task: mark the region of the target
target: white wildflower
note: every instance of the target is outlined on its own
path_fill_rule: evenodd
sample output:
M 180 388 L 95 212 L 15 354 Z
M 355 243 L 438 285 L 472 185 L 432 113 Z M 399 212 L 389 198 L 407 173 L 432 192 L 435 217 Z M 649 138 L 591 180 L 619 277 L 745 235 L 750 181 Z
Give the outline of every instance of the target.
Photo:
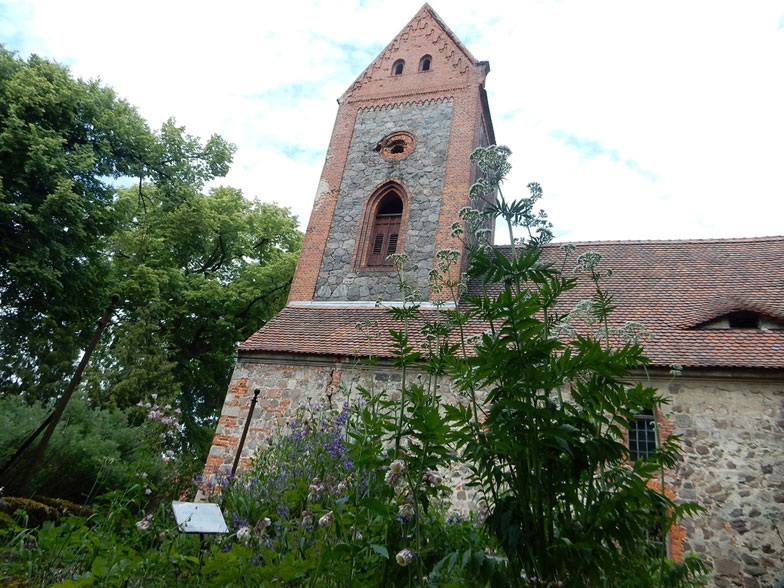
M 332 511 L 330 511 L 324 515 L 319 519 L 318 523 L 320 527 L 324 527 L 330 525 L 334 519 L 334 515 Z
M 152 519 L 152 514 L 148 514 L 141 520 L 136 522 L 135 524 L 138 530 L 142 532 L 146 531 L 150 528 Z
M 443 481 L 442 477 L 435 471 L 428 471 L 422 476 L 422 481 L 431 486 L 440 486 Z
M 593 271 L 598 267 L 602 259 L 602 255 L 595 251 L 588 251 L 578 256 L 576 264 L 575 273 L 582 271 Z
M 396 561 L 400 566 L 404 567 L 408 565 L 412 561 L 413 557 L 413 553 L 410 549 L 406 548 L 399 552 L 396 556 Z
M 250 542 L 252 534 L 250 528 L 246 526 L 243 526 L 237 531 L 236 536 L 238 540 L 246 544 Z
M 406 469 L 405 463 L 401 460 L 395 460 L 390 465 L 386 475 L 385 476 L 385 482 L 394 487 L 398 486 Z

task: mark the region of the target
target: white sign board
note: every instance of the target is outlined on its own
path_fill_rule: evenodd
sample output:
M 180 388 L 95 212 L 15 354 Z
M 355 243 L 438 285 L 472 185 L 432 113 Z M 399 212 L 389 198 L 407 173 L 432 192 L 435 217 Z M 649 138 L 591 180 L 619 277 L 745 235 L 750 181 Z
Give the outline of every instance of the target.
M 217 504 L 211 503 L 199 503 L 172 501 L 172 507 L 175 519 L 181 531 L 187 533 L 219 534 L 229 532 L 220 508 Z

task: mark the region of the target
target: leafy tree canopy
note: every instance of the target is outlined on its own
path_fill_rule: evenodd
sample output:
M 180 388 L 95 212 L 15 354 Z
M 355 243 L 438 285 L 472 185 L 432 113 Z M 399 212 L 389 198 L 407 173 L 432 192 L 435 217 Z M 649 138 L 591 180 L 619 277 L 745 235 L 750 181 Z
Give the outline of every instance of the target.
M 126 407 L 145 400 L 152 394 L 178 401 L 192 440 L 209 446 L 219 408 L 223 401 L 237 343 L 249 336 L 284 304 L 302 240 L 291 213 L 274 205 L 248 202 L 239 190 L 222 187 L 183 200 L 167 197 L 164 190 L 144 185 L 141 195 L 136 188 L 121 191 L 115 205 L 118 225 L 110 240 L 111 271 L 110 284 L 127 300 L 110 332 L 110 343 L 101 352 L 88 377 L 92 398 L 105 406 Z
M 286 209 L 247 202 L 237 190 L 222 187 L 203 194 L 204 183 L 227 173 L 235 147 L 214 134 L 206 143 L 189 135 L 171 119 L 154 132 L 134 108 L 98 82 L 73 79 L 66 68 L 36 56 L 25 60 L 0 47 L 0 338 L 0 391 L 45 400 L 61 393 L 111 291 L 121 292 L 124 302 L 86 379 L 93 403 L 121 408 L 139 401 L 147 394 L 181 395 L 180 404 L 193 423 L 214 414 L 224 393 L 236 343 L 259 326 L 284 300 L 300 241 L 295 220 Z M 117 189 L 130 181 L 134 188 Z

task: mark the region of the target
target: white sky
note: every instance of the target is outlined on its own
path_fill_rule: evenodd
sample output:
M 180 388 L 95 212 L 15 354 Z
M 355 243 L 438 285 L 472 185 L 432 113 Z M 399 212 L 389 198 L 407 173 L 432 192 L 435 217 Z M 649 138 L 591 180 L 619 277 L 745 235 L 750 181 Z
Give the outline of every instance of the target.
M 762 236 L 784 234 L 784 1 L 570 2 L 432 0 L 431 5 L 477 58 L 491 63 L 487 85 L 497 141 L 512 148 L 514 171 L 505 188 L 507 196 L 524 195 L 527 182 L 540 181 L 546 193 L 541 205 L 550 213 L 559 240 L 645 239 Z M 156 127 L 172 115 L 194 135 L 220 134 L 238 146 L 231 174 L 219 182 L 241 188 L 246 196 L 289 206 L 306 226 L 337 108 L 336 99 L 421 7 L 421 0 L 198 2 L 150 1 L 0 0 L 0 42 L 26 56 L 33 52 L 68 65 L 76 76 L 100 79 L 133 104 Z

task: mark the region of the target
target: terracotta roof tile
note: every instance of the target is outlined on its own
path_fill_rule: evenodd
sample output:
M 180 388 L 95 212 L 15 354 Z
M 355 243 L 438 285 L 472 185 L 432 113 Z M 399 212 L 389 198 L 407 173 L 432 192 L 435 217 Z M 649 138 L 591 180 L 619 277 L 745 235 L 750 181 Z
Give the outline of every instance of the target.
M 751 239 L 600 242 L 576 243 L 577 249 L 570 257 L 569 267 L 573 267 L 578 254 L 591 250 L 599 252 L 603 258 L 600 268 L 612 268 L 613 275 L 603 280 L 603 286 L 614 295 L 617 308 L 612 317 L 613 326 L 619 327 L 628 321 L 641 322 L 652 337 L 644 342 L 645 350 L 653 365 L 664 366 L 676 363 L 689 367 L 742 368 L 784 368 L 784 331 L 746 330 L 698 330 L 696 326 L 735 310 L 752 310 L 784 322 L 784 236 Z M 375 356 L 390 356 L 392 351 L 388 330 L 401 328 L 382 308 L 287 307 L 241 346 L 240 352 L 269 352 L 364 356 L 368 354 L 368 342 L 355 325 L 366 320 L 378 322 L 370 348 Z M 578 286 L 561 297 L 560 308 L 567 312 L 581 299 L 590 298 L 593 286 L 587 276 L 578 281 Z M 560 264 L 564 254 L 557 243 L 545 247 L 543 259 Z M 485 326 L 477 322 L 468 326 L 471 332 L 480 332 Z M 438 316 L 438 311 L 424 311 L 426 321 Z M 471 284 L 468 292 L 478 292 L 478 284 Z M 415 343 L 424 342 L 417 333 Z

